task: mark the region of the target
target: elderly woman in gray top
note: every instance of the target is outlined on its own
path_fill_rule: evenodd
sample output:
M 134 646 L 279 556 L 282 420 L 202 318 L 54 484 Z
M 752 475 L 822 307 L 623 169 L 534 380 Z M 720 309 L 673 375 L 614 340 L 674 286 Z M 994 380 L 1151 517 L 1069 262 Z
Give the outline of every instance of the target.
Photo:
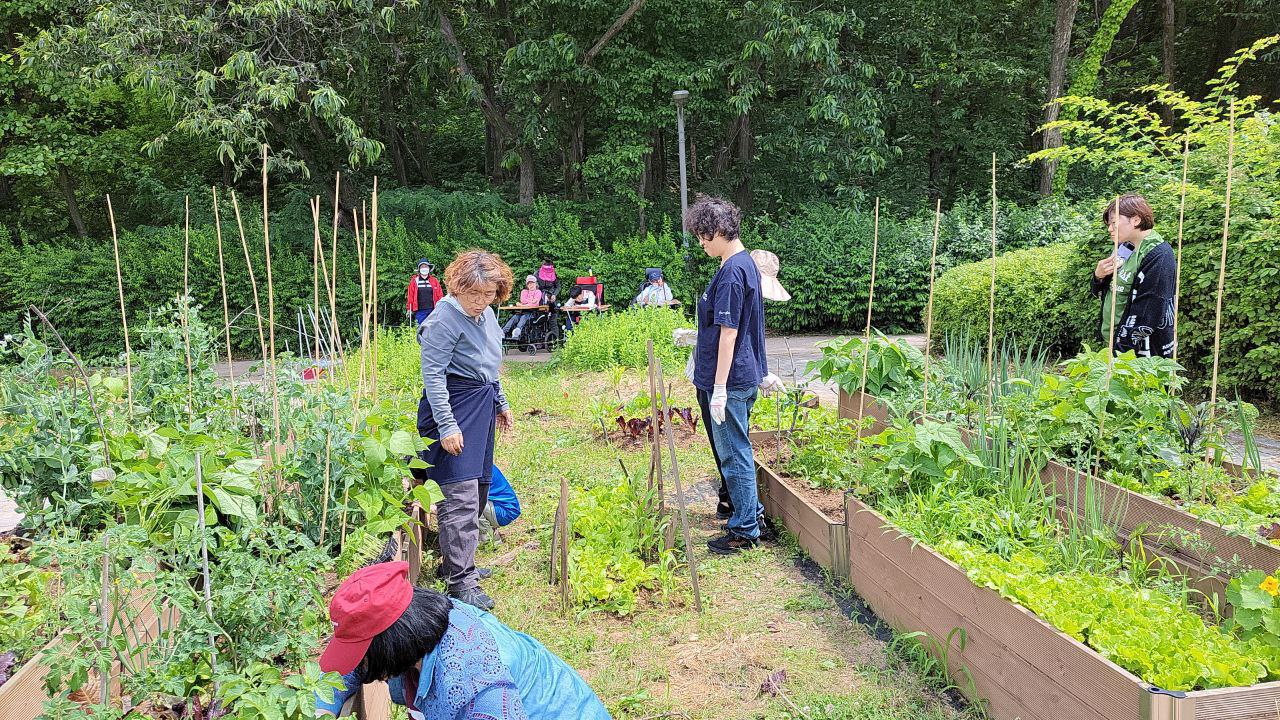
M 419 404 L 418 431 L 429 443 L 422 457 L 430 466 L 425 475 L 439 484 L 444 496 L 437 509 L 443 577 L 447 583 L 450 596 L 484 610 L 492 610 L 494 602 L 478 585 L 480 574 L 474 564 L 479 538 L 478 519 L 486 501 L 493 463 L 495 429 L 510 430 L 514 417 L 500 386 L 499 373 L 502 356 L 502 333 L 491 305 L 508 299 L 513 285 L 512 271 L 497 255 L 473 249 L 462 253 L 444 271 L 448 293 L 418 329 L 424 392 Z

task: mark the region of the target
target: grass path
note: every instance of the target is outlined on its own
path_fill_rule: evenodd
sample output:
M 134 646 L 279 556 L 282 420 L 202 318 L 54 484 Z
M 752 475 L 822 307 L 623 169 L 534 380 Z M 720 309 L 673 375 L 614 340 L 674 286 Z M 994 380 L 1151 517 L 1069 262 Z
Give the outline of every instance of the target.
M 495 613 L 509 624 L 536 637 L 580 671 L 619 718 L 810 718 L 814 720 L 935 720 L 976 717 L 973 710 L 955 710 L 865 627 L 845 617 L 830 591 L 804 574 L 793 549 L 770 544 L 736 557 L 709 556 L 703 543 L 720 530 L 714 515 L 713 464 L 703 435 L 685 436 L 678 460 L 693 498 L 689 510 L 701 575 L 705 611 L 700 617 L 691 607 L 687 571 L 681 567 L 679 584 L 667 598 L 656 593 L 625 618 L 602 612 L 560 613 L 558 591 L 548 585 L 549 530 L 562 474 L 574 490 L 620 480 L 619 456 L 633 472 L 647 465 L 647 451 L 638 446 L 624 451 L 605 446 L 588 413 L 589 398 L 616 393 L 605 374 L 560 374 L 541 367 L 514 367 L 503 382 L 518 419 L 516 433 L 498 440 L 497 459 L 519 493 L 525 514 L 502 534 L 502 539 L 482 549 L 480 564 L 510 558 L 485 585 L 498 604 Z M 785 699 L 761 696 L 760 685 L 772 671 L 787 670 L 784 693 L 804 714 L 791 710 Z M 680 376 L 674 384 L 673 404 L 693 405 L 692 387 Z M 632 371 L 617 390 L 627 400 L 642 390 L 640 374 Z

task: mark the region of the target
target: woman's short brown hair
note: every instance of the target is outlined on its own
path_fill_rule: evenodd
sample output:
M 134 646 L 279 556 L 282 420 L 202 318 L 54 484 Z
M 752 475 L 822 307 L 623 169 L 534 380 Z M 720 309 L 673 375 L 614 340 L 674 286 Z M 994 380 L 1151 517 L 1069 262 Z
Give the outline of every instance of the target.
M 1102 214 L 1103 224 L 1110 227 L 1111 214 L 1117 207 L 1120 215 L 1126 217 L 1138 217 L 1140 221 L 1138 230 L 1149 230 L 1154 228 L 1154 218 L 1152 208 L 1143 196 L 1136 194 L 1125 194 L 1107 205 Z
M 718 233 L 722 234 L 729 240 L 740 239 L 741 211 L 735 204 L 721 198 L 699 195 L 694 205 L 688 208 L 685 217 L 685 227 L 696 238 L 713 237 Z
M 491 282 L 497 285 L 496 302 L 506 301 L 510 296 L 513 285 L 513 275 L 509 266 L 495 253 L 474 249 L 461 252 L 445 269 L 444 279 L 446 287 L 451 294 L 458 294 L 481 284 Z

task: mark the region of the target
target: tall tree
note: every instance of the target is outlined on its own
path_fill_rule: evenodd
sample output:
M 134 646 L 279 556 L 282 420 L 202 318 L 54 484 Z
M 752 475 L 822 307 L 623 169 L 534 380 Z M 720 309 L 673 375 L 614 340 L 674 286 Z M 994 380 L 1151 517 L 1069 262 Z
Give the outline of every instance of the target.
M 1043 125 L 1048 126 L 1057 120 L 1061 107 L 1058 99 L 1062 94 L 1066 81 L 1066 71 L 1075 19 L 1078 10 L 1079 0 L 1057 0 L 1051 48 Z M 1053 179 L 1058 161 L 1051 159 L 1041 162 L 1038 186 L 1039 194 L 1047 196 L 1053 193 Z M 1058 127 L 1048 127 L 1041 132 L 1041 149 L 1050 149 L 1062 146 L 1062 133 Z

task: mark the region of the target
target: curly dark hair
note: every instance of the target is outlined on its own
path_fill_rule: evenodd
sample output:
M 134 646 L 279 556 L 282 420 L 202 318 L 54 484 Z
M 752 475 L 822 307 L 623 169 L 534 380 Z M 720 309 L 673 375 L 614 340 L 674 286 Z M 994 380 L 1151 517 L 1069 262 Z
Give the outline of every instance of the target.
M 686 229 L 698 239 L 706 236 L 713 237 L 718 233 L 723 233 L 727 239 L 734 240 L 740 238 L 741 220 L 741 211 L 737 206 L 725 199 L 699 195 L 694 204 L 687 209 L 685 217 Z
M 440 642 L 448 626 L 448 618 L 453 602 L 440 592 L 424 588 L 414 588 L 412 601 L 401 616 L 388 628 L 374 637 L 358 669 L 364 682 L 384 681 L 405 673 L 435 649 Z

